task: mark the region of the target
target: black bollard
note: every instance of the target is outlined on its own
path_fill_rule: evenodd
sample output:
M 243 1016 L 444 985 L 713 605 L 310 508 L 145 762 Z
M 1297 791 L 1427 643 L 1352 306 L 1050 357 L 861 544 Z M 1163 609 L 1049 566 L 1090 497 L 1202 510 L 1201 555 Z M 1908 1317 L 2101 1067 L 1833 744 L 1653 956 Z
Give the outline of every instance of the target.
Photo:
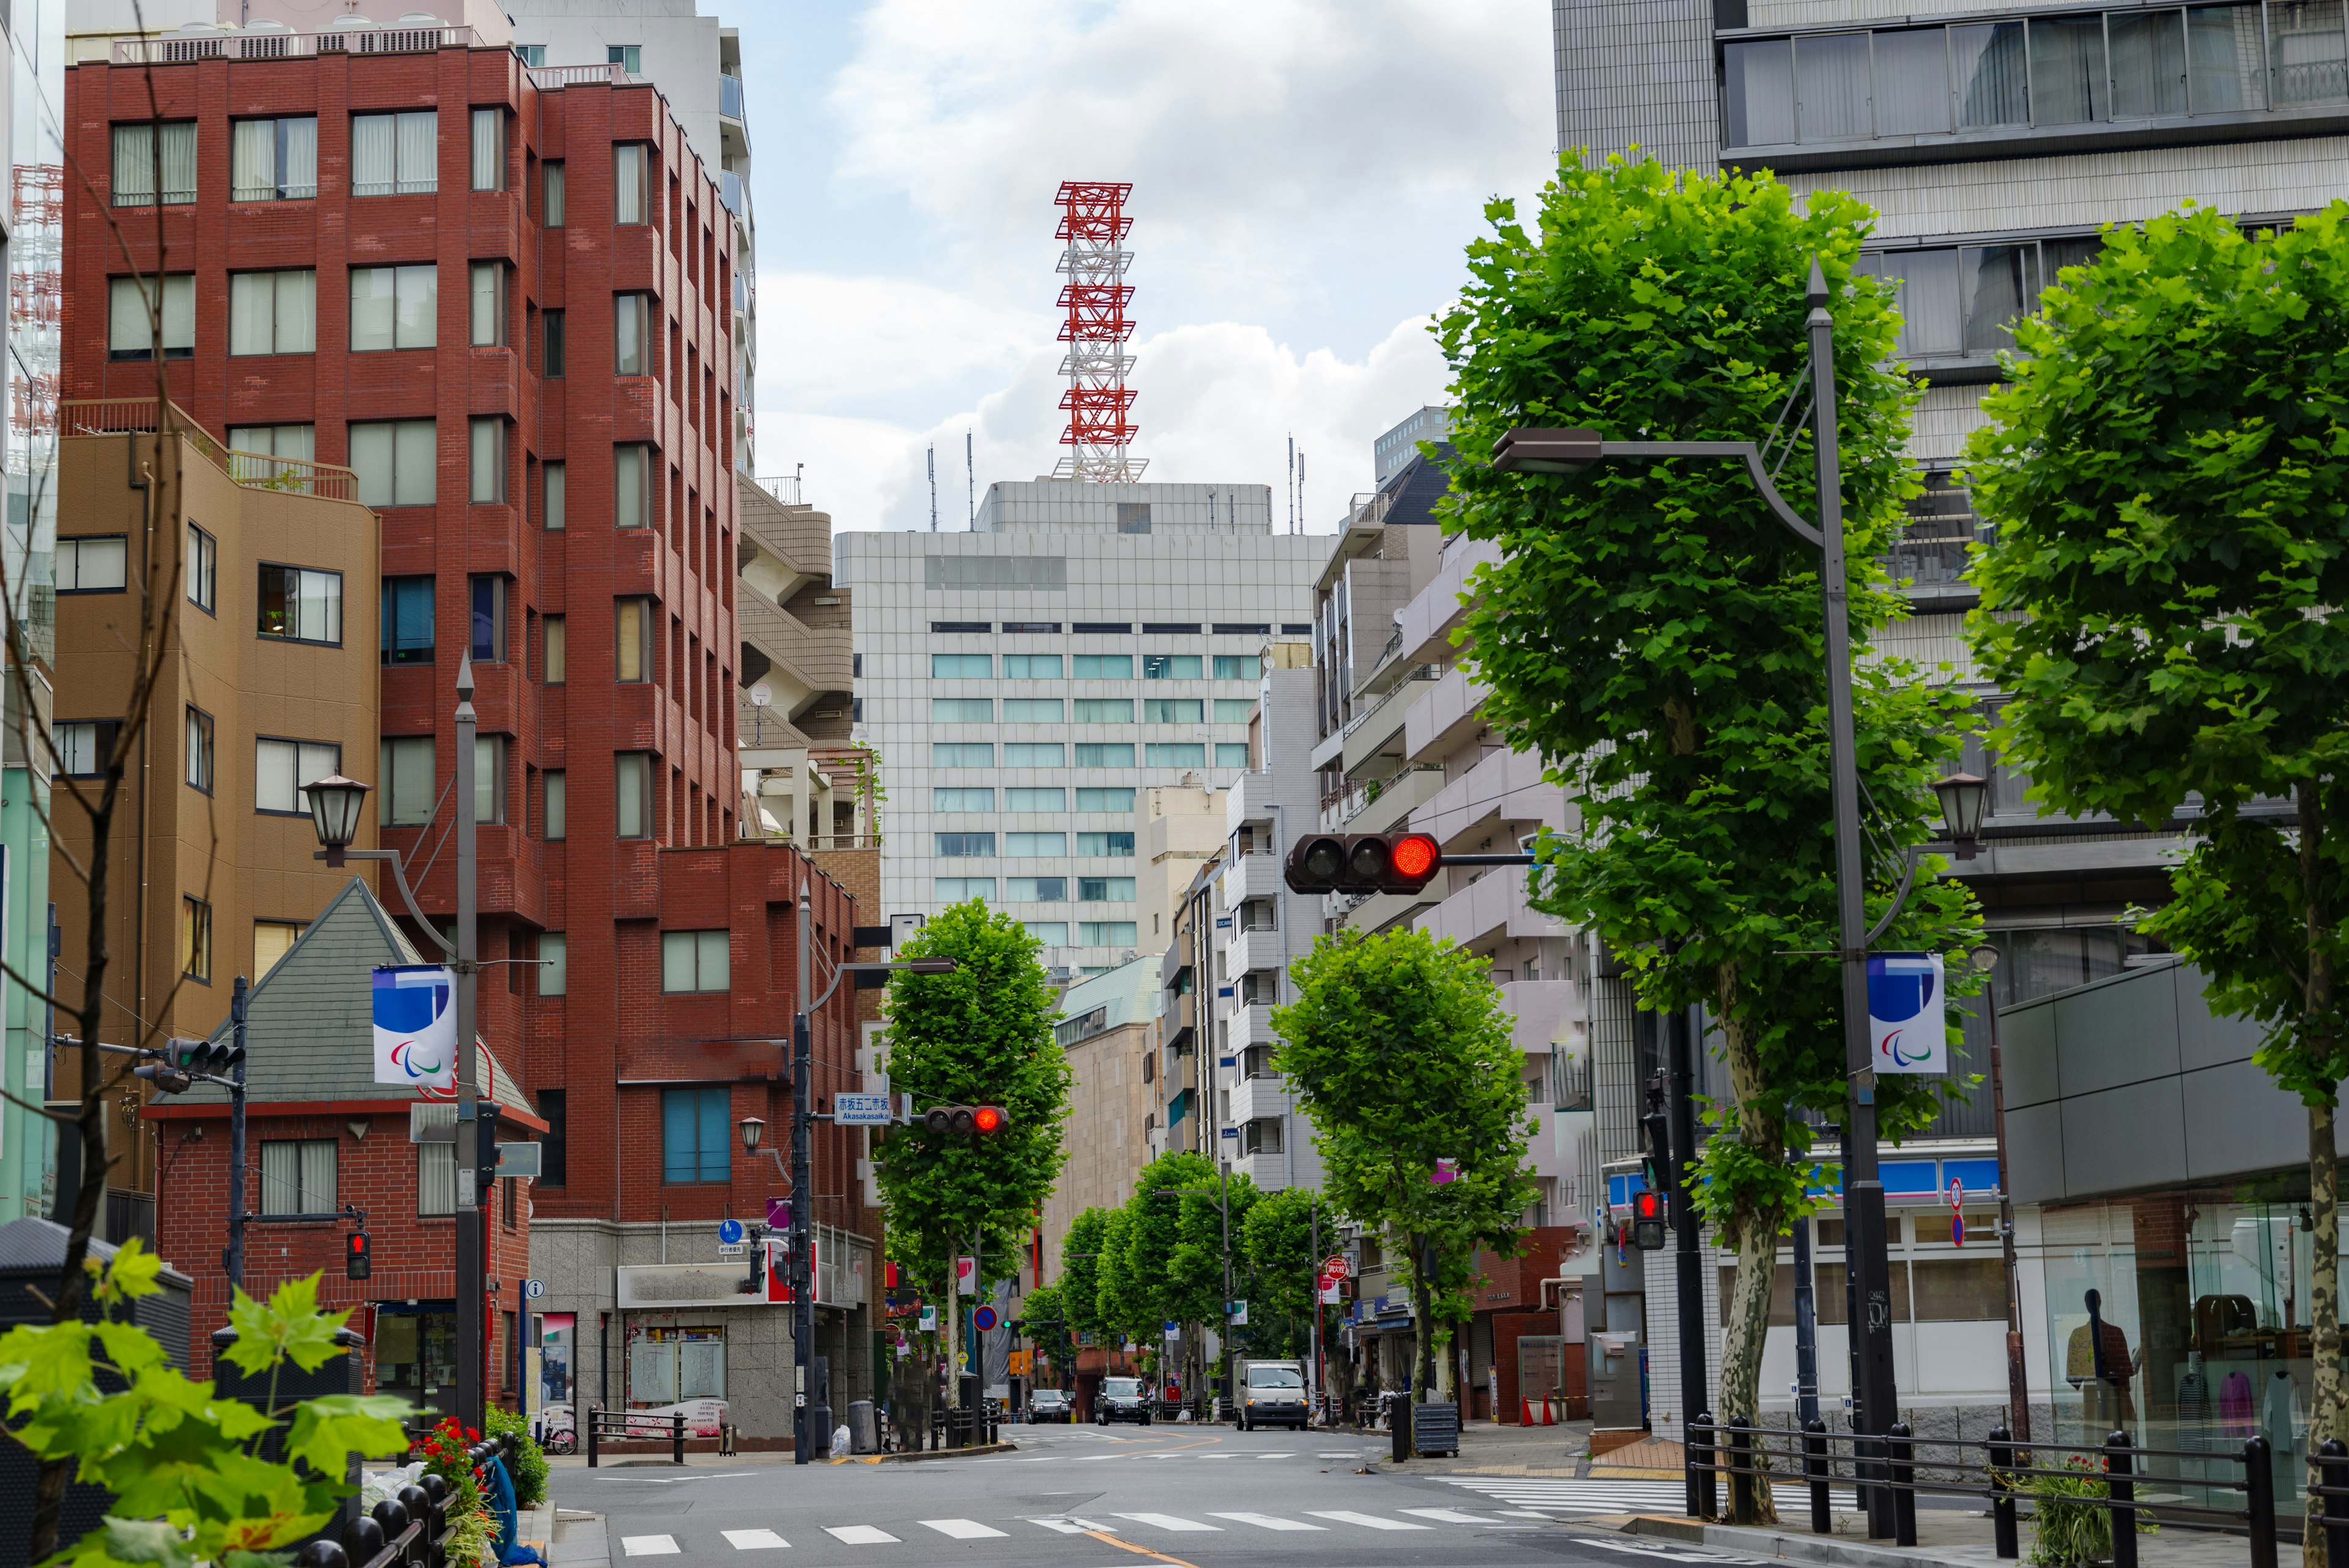
M 2278 1568 L 2277 1525 L 2270 1444 L 2265 1437 L 2256 1435 L 2245 1440 L 2241 1455 L 2245 1470 L 2251 1568 Z
M 1814 1534 L 1825 1536 L 1833 1534 L 1829 1476 L 1827 1429 L 1824 1419 L 1814 1417 L 1805 1424 L 1803 1443 L 1805 1473 L 1809 1483 L 1811 1526 Z
M 2138 1563 L 2134 1497 L 2132 1443 L 2127 1433 L 2115 1429 L 2105 1441 L 2108 1496 L 2113 1505 L 2110 1510 L 2114 1568 L 2136 1568 Z
M 2008 1474 L 2015 1466 L 2015 1450 L 2010 1431 L 2002 1426 L 1992 1428 L 1988 1436 L 1988 1480 L 1996 1555 L 2002 1560 L 2013 1560 L 2020 1556 L 2017 1510 L 2012 1477 Z
M 1912 1431 L 1908 1422 L 1895 1422 L 1888 1430 L 1890 1463 L 1889 1478 L 1892 1497 L 1897 1544 L 1904 1548 L 1917 1545 Z

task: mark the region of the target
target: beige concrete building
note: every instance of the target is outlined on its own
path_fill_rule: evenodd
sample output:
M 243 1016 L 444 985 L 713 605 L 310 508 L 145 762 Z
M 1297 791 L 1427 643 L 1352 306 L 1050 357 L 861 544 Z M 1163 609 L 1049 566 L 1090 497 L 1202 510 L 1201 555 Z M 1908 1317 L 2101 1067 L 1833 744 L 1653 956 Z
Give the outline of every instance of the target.
M 1142 946 L 1153 951 L 1163 951 L 1169 944 L 1172 923 L 1188 888 L 1200 871 L 1224 846 L 1226 790 L 1187 784 L 1150 786 L 1139 792 L 1135 827 L 1139 848 L 1136 909 Z
M 68 974 L 87 973 L 88 888 L 75 868 L 90 863 L 91 817 L 75 797 L 93 798 L 124 730 L 146 628 L 163 628 L 149 722 L 129 737 L 109 859 L 108 942 L 113 956 L 101 1039 L 119 1044 L 210 1033 L 226 1013 L 234 977 L 260 978 L 350 877 L 312 858 L 317 846 L 301 785 L 332 773 L 373 776 L 378 766 L 380 552 L 377 515 L 356 501 L 352 472 L 330 464 L 232 454 L 175 407 L 159 456 L 153 435 L 119 432 L 154 422 L 155 403 L 66 404 L 65 430 L 61 445 L 51 880 Z M 109 1135 L 128 1141 L 110 1181 L 129 1232 L 150 1235 L 154 1163 L 147 1141 L 109 1117 Z M 376 846 L 376 798 L 371 795 L 355 847 Z
M 1133 1195 L 1138 1173 L 1153 1154 L 1159 1113 L 1155 1039 L 1160 956 L 1154 951 L 1073 985 L 1064 995 L 1057 1036 L 1074 1074 L 1065 1135 L 1068 1160 L 1042 1211 L 1040 1280 L 1049 1283 L 1058 1277 L 1063 1241 L 1074 1217 L 1087 1208 L 1116 1208 Z

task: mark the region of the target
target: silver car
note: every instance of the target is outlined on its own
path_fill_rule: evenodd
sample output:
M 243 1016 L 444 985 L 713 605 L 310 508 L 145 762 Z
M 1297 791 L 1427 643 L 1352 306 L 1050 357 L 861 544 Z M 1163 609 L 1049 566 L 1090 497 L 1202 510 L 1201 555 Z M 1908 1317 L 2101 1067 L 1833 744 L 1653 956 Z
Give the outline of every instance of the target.
M 1251 1362 L 1242 1367 L 1242 1401 L 1238 1414 L 1238 1428 L 1244 1432 L 1268 1426 L 1288 1426 L 1303 1431 L 1309 1424 L 1309 1407 L 1301 1368 L 1294 1362 Z

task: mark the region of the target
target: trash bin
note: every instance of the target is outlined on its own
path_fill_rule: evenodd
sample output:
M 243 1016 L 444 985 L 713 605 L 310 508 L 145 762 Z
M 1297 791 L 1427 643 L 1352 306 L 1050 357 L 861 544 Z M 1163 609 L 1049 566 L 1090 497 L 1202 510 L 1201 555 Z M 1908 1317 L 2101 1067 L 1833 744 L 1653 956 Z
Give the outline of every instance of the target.
M 851 1433 L 851 1452 L 857 1455 L 871 1454 L 878 1450 L 877 1430 L 874 1402 L 869 1400 L 856 1400 L 849 1406 L 848 1423 Z

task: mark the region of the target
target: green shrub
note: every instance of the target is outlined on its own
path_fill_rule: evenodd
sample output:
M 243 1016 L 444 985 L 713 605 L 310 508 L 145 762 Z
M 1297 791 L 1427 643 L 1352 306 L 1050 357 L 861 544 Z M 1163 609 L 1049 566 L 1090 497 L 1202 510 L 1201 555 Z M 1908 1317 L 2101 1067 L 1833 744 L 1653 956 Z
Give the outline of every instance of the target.
M 2025 1561 L 2036 1568 L 2075 1568 L 2082 1564 L 2109 1562 L 2113 1555 L 2112 1512 L 2108 1508 L 2069 1500 L 2109 1497 L 2108 1483 L 2101 1478 L 2104 1465 L 2075 1453 L 2064 1459 L 2065 1474 L 2023 1477 L 2017 1490 L 2034 1500 L 2032 1545 Z M 2136 1516 L 2138 1533 L 2152 1533 L 2158 1527 L 2149 1514 L 2139 1509 Z
M 485 1411 L 484 1419 L 490 1436 L 512 1434 L 517 1447 L 508 1464 L 516 1492 L 516 1507 L 526 1508 L 542 1505 L 547 1498 L 548 1462 L 539 1444 L 532 1438 L 524 1417 L 493 1407 Z

